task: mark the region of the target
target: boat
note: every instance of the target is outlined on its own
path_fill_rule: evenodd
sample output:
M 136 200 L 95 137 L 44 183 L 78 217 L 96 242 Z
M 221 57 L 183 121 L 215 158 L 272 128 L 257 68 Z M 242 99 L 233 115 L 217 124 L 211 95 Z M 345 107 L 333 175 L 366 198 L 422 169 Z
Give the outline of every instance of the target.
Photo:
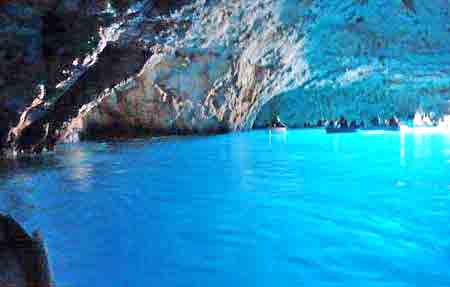
M 287 127 L 271 127 L 270 129 L 269 127 L 269 132 L 272 133 L 283 133 L 287 132 Z
M 326 129 L 326 133 L 354 133 L 358 131 L 358 129 L 356 128 L 341 128 L 331 127 L 327 127 Z

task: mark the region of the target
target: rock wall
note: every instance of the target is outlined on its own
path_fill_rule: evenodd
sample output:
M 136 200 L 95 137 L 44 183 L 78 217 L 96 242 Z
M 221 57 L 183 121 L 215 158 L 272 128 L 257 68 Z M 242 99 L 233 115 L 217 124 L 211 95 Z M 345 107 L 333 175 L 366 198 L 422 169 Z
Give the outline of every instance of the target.
M 142 130 L 161 133 L 229 131 L 250 128 L 258 115 L 255 126 L 265 126 L 274 112 L 278 114 L 291 126 L 302 126 L 306 122 L 315 122 L 320 119 L 331 119 L 343 115 L 351 119 L 368 119 L 377 115 L 386 118 L 395 115 L 401 118 L 411 117 L 418 108 L 427 113 L 432 112 L 438 117 L 449 113 L 449 53 L 447 48 L 450 43 L 449 8 L 448 1 L 389 1 L 385 0 L 359 1 L 304 1 L 285 0 L 281 1 L 198 1 L 183 8 L 168 21 L 179 27 L 182 20 L 190 27 L 181 33 L 173 33 L 166 40 L 159 43 L 163 48 L 156 52 L 138 76 L 133 78 L 130 90 L 117 92 L 106 98 L 82 120 L 88 134 L 97 135 L 111 127 L 122 127 L 114 130 Z M 145 31 L 140 37 L 147 38 Z
M 1 1 L 0 6 L 0 68 L 0 150 L 7 148 L 12 149 L 21 136 L 21 130 L 28 126 L 46 113 L 47 109 L 59 96 L 60 92 L 57 88 L 58 83 L 65 79 L 72 68 L 72 60 L 91 52 L 96 48 L 99 39 L 97 30 L 102 18 L 95 15 L 96 11 L 101 9 L 95 1 L 88 1 L 66 0 L 62 1 L 46 0 L 24 0 L 22 1 Z M 36 127 L 36 134 L 42 134 L 45 127 Z M 32 116 L 28 117 L 29 112 L 34 112 Z M 32 140 L 40 141 L 41 137 Z
M 48 287 L 53 286 L 50 273 L 46 251 L 42 240 L 37 233 L 30 237 L 21 226 L 15 221 L 11 217 L 0 214 L 0 286 L 31 287 Z
M 95 12 L 92 21 L 96 22 L 98 45 L 83 62 L 81 70 L 62 82 L 48 80 L 46 87 L 51 100 L 43 101 L 35 116 L 24 115 L 33 105 L 34 74 L 22 76 L 30 82 L 27 97 L 11 88 L 1 94 L 0 117 L 8 121 L 2 121 L 0 136 L 4 145 L 19 150 L 37 150 L 51 146 L 59 139 L 76 140 L 78 133 L 86 137 L 136 136 L 140 134 L 215 133 L 251 128 L 257 117 L 256 126 L 262 125 L 272 113 L 279 113 L 292 126 L 324 118 L 332 118 L 342 115 L 352 118 L 368 118 L 374 115 L 407 117 L 418 108 L 439 116 L 449 113 L 450 13 L 448 0 L 301 0 L 213 0 L 149 1 L 123 1 L 121 12 L 107 21 L 101 11 L 109 7 L 96 1 L 89 6 Z M 58 71 L 59 65 L 50 65 L 44 60 L 43 75 L 52 75 L 52 69 Z M 37 38 L 47 35 L 59 35 L 50 31 L 45 33 L 35 33 Z M 73 43 L 89 43 L 77 38 Z M 21 87 L 18 79 L 14 79 L 15 86 Z M 57 43 L 51 50 L 59 51 Z
M 146 47 L 134 37 L 126 41 L 117 41 L 123 24 L 131 18 L 138 17 L 135 10 L 122 7 L 129 1 L 72 0 L 56 1 L 27 0 L 28 1 L 2 1 L 0 8 L 1 29 L 0 36 L 6 45 L 0 47 L 0 54 L 3 58 L 0 62 L 0 154 L 36 153 L 46 149 L 52 149 L 55 143 L 60 138 L 69 122 L 76 116 L 83 105 L 94 102 L 108 89 L 116 85 L 126 78 L 136 74 L 144 64 L 149 55 Z M 155 14 L 168 13 L 170 1 L 163 5 L 158 2 L 147 3 Z M 137 7 L 147 11 L 143 2 Z M 28 53 L 33 55 L 32 60 L 27 61 Z M 118 8 L 110 8 L 113 2 Z M 28 37 L 20 37 L 24 33 Z
M 257 2 L 251 1 L 192 1 L 167 17 L 153 18 L 142 17 L 126 27 L 122 35 L 135 35 L 150 46 L 153 54 L 142 70 L 135 76 L 128 80 L 126 85 L 114 87 L 95 107 L 91 107 L 89 113 L 82 113 L 76 118 L 71 126 L 73 130 L 84 131 L 87 136 L 108 135 L 112 130 L 113 136 L 118 130 L 120 135 L 133 134 L 137 131 L 168 134 L 179 133 L 214 133 L 251 128 L 254 119 L 261 106 L 271 97 L 288 88 L 292 76 L 303 82 L 301 77 L 290 72 L 290 61 L 293 57 L 292 52 L 303 47 L 303 43 L 291 35 L 292 26 L 282 27 L 272 9 L 277 5 L 276 1 Z M 166 28 L 163 33 L 156 33 L 155 23 Z
M 306 122 L 315 122 L 320 119 L 334 119 L 342 115 L 352 119 L 367 119 L 377 115 L 387 118 L 393 115 L 403 118 L 411 117 L 418 108 L 426 113 L 433 113 L 437 118 L 449 113 L 449 63 L 450 55 L 447 47 L 450 39 L 449 12 L 449 1 L 382 1 L 342 1 L 331 9 L 333 5 L 319 7 L 319 13 L 315 13 L 308 9 L 309 17 L 316 18 L 308 26 L 308 30 L 305 59 L 310 71 L 306 85 L 291 89 L 272 99 L 262 110 L 255 123 L 255 127 L 265 126 L 273 114 L 278 114 L 291 126 L 302 126 Z

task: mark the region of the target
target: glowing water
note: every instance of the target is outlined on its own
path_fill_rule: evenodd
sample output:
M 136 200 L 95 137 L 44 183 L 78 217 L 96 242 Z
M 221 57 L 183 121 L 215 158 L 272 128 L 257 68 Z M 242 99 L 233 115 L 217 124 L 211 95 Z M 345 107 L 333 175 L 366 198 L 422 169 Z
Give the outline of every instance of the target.
M 448 267 L 450 255 L 450 136 L 439 133 L 332 134 L 327 136 L 323 130 L 290 132 L 270 136 L 266 131 L 201 138 L 176 138 L 115 143 L 93 143 L 62 147 L 55 154 L 20 162 L 6 162 L 0 180 L 0 210 L 11 213 L 29 229 L 40 228 L 47 242 L 56 282 L 61 286 L 343 286 L 450 286 L 450 271 Z

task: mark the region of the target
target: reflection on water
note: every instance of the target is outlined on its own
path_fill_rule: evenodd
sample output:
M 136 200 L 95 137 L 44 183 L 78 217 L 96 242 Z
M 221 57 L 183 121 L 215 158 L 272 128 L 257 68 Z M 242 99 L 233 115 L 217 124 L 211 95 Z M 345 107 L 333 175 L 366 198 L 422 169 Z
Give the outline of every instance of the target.
M 58 286 L 110 286 L 112 281 L 116 286 L 294 286 L 450 286 L 450 273 L 447 268 L 450 251 L 450 194 L 450 136 L 441 134 L 388 133 L 372 134 L 339 134 L 327 135 L 322 130 L 294 131 L 270 136 L 266 131 L 209 137 L 173 138 L 60 146 L 54 154 L 0 163 L 0 211 L 10 213 L 29 229 L 39 228 L 45 237 Z
M 35 206 L 32 200 L 32 193 L 34 190 L 35 183 L 39 180 L 39 173 L 53 168 L 58 165 L 58 161 L 53 154 L 48 154 L 44 156 L 40 155 L 29 157 L 24 157 L 18 160 L 8 159 L 0 159 L 0 212 L 12 215 L 19 221 L 25 221 L 30 218 Z M 12 184 L 13 187 L 6 188 L 2 186 L 6 183 Z
M 269 141 L 269 144 L 283 142 L 283 143 L 287 143 L 288 137 L 288 133 L 286 132 L 277 132 L 267 131 L 268 136 L 267 137 Z
M 48 153 L 50 154 L 32 156 L 20 158 L 19 160 L 9 159 L 0 159 L 0 178 L 5 178 L 11 175 L 21 174 L 25 170 L 29 172 L 38 171 L 46 168 L 50 168 L 58 164 L 58 160 L 53 153 Z
M 405 133 L 401 131 L 400 132 L 400 165 L 404 167 L 405 165 Z

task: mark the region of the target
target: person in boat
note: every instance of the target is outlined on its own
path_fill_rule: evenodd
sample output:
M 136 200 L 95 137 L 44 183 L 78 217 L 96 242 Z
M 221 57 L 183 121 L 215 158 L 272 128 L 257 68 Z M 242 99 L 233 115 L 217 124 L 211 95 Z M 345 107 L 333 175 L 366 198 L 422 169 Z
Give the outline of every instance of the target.
M 398 128 L 399 126 L 399 120 L 394 116 L 393 116 L 389 119 L 388 124 L 388 126 L 394 128 Z
M 375 117 L 371 120 L 370 121 L 371 124 L 375 127 L 379 127 L 381 123 L 381 120 L 379 116 Z
M 323 122 L 320 118 L 317 122 L 317 127 L 322 127 L 323 126 Z
M 326 126 L 328 128 L 335 128 L 336 126 L 335 121 L 334 120 L 330 120 L 330 122 L 329 120 Z
M 338 122 L 339 128 L 348 128 L 348 123 L 346 119 L 342 116 L 341 116 Z
M 358 126 L 356 122 L 356 120 L 352 120 L 350 124 L 350 128 L 354 129 L 358 127 Z
M 429 114 L 425 114 L 422 119 L 424 124 L 427 126 L 433 126 L 433 122 L 431 116 Z
M 272 119 L 271 127 L 274 128 L 286 128 L 287 126 L 280 120 L 279 116 L 275 115 L 277 116 L 274 115 L 274 117 Z
M 363 120 L 361 120 L 359 124 L 360 129 L 361 128 L 364 128 L 365 126 L 365 124 Z

